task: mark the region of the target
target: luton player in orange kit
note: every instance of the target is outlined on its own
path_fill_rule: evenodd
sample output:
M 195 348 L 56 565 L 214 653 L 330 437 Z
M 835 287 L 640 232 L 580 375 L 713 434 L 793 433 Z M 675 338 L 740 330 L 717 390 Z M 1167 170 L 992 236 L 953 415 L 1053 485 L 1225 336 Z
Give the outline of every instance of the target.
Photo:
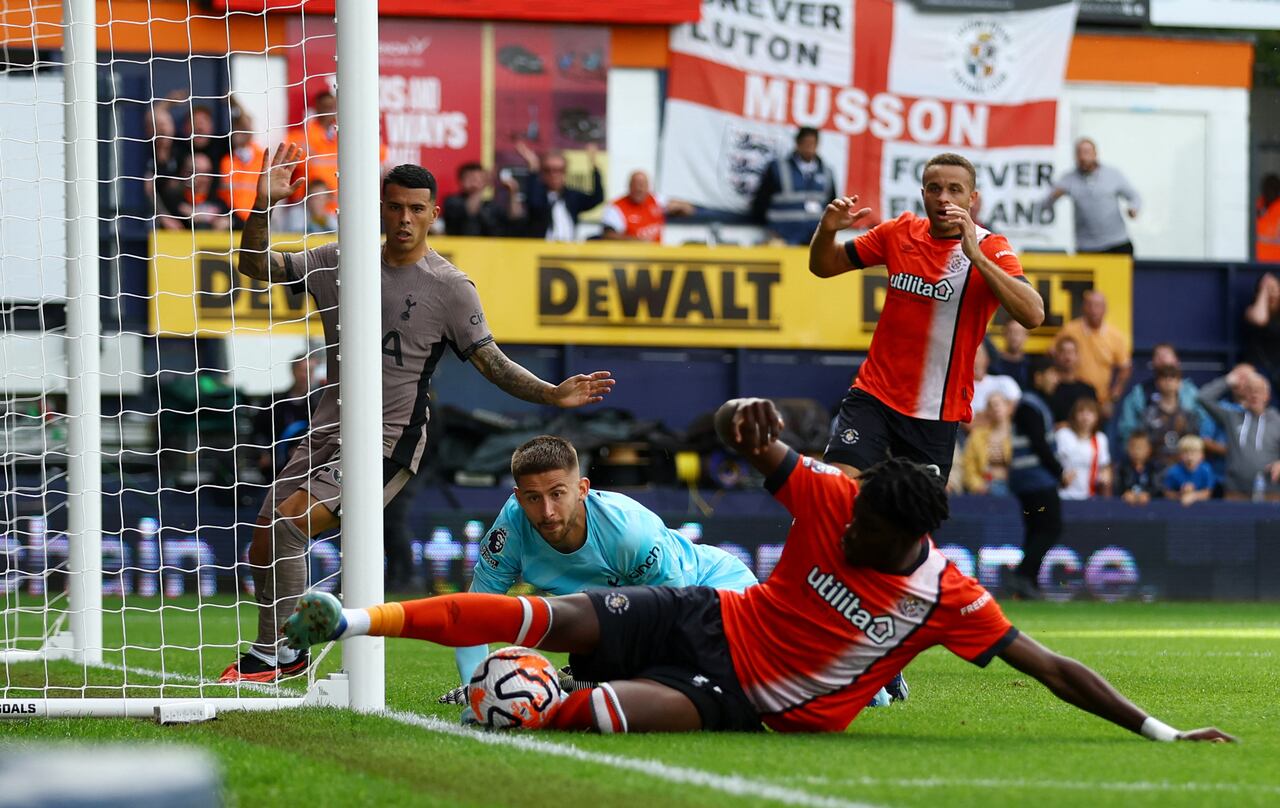
M 943 481 L 930 469 L 897 457 L 872 466 L 856 481 L 818 461 L 798 455 L 778 439 L 783 425 L 771 401 L 741 398 L 722 405 L 715 418 L 718 435 L 766 477 L 766 486 L 794 517 L 782 556 L 768 581 L 740 592 L 699 587 L 620 587 L 558 597 L 517 597 L 469 593 L 345 610 L 330 594 L 305 595 L 284 631 L 295 647 L 365 634 L 417 638 L 455 647 L 501 641 L 568 653 L 576 678 L 601 684 L 570 694 L 551 719 L 552 728 L 609 732 L 714 730 L 843 731 L 877 691 L 922 651 L 937 644 L 982 667 L 996 657 L 1047 685 L 1059 698 L 1152 740 L 1234 740 L 1214 727 L 1181 733 L 1145 713 L 1084 664 L 1051 652 L 1011 625 L 991 595 L 942 556 L 929 535 L 949 516 Z
M 841 245 L 835 242 L 836 233 L 867 220 L 871 208 L 857 208 L 858 196 L 836 198 L 828 206 L 810 244 L 809 271 L 824 278 L 867 267 L 884 265 L 888 271 L 888 288 L 868 354 L 841 406 L 823 459 L 852 476 L 890 455 L 937 466 L 945 479 L 951 467 L 958 424 L 972 419 L 973 365 L 976 351 L 998 306 L 1004 308 L 1012 319 L 1033 330 L 1044 320 L 1044 302 L 1026 280 L 1020 262 L 1006 239 L 975 224 L 969 212 L 978 201 L 975 167 L 961 155 L 945 153 L 928 160 L 922 174 L 922 196 L 925 218 L 908 211 Z

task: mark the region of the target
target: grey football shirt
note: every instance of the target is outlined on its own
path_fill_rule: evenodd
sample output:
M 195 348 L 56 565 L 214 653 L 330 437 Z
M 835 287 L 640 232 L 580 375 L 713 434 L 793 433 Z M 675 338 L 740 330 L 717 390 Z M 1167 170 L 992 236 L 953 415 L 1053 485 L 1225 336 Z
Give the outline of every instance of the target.
M 416 472 L 426 445 L 430 379 L 447 347 L 465 362 L 480 346 L 492 341 L 476 287 L 465 274 L 430 248 L 424 258 L 408 266 L 392 266 L 381 260 L 382 323 L 383 456 Z M 301 253 L 286 254 L 286 274 L 295 289 L 312 295 L 321 318 L 326 348 L 329 384 L 312 418 L 311 439 L 316 442 L 337 439 L 339 415 L 338 403 L 341 366 L 338 360 L 338 244 L 332 242 Z

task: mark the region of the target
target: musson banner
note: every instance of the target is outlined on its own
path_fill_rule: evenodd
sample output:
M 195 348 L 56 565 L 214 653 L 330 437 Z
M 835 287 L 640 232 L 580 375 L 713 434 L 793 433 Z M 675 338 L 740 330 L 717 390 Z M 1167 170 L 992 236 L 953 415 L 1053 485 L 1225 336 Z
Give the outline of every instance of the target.
M 430 243 L 470 276 L 478 289 L 497 340 L 510 344 L 605 345 L 842 350 L 867 350 L 888 289 L 884 269 L 849 273 L 836 279 L 818 279 L 808 271 L 806 248 L 667 247 L 634 243 L 600 242 L 573 245 L 510 239 L 437 238 Z M 232 248 L 240 234 L 156 231 L 152 244 L 152 331 L 167 336 L 265 332 L 321 335 L 309 298 L 282 284 L 269 285 L 243 277 L 235 269 Z M 1021 257 L 1030 279 L 1046 302 L 1046 323 L 1034 333 L 1029 349 L 1043 352 L 1061 324 L 1080 315 L 1084 292 L 1096 288 L 1108 296 L 1110 322 L 1127 334 L 1131 332 L 1132 262 L 1125 256 L 1028 254 Z M 272 248 L 292 251 L 302 247 L 301 236 L 280 234 Z M 327 239 L 313 238 L 305 242 L 312 247 Z M 998 319 L 991 332 L 1003 329 Z
M 701 21 L 673 27 L 660 182 L 664 193 L 717 209 L 745 211 L 762 168 L 776 154 L 789 154 L 796 127 L 811 126 L 821 130 L 821 155 L 831 166 L 844 193 L 857 193 L 882 219 L 921 208 L 920 179 L 924 162 L 937 152 L 956 151 L 976 162 L 981 196 L 980 221 L 1014 240 L 1041 227 L 1039 202 L 1051 183 L 1057 107 L 1075 22 L 1076 3 L 1057 0 L 1008 0 L 1002 3 L 938 3 L 927 0 L 829 0 L 824 3 L 704 0 Z

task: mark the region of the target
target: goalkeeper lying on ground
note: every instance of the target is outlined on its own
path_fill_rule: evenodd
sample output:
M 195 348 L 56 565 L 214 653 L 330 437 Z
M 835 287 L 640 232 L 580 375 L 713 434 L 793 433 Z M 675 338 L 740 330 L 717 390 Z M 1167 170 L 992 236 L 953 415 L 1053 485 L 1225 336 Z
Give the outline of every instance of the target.
M 283 631 L 293 647 L 366 634 L 417 638 L 452 646 L 505 642 L 567 653 L 579 676 L 602 684 L 570 694 L 552 716 L 549 727 L 609 732 L 714 730 L 843 731 L 879 689 L 921 652 L 938 644 L 980 667 L 997 658 L 1043 683 L 1062 700 L 1152 740 L 1235 740 L 1214 727 L 1180 732 L 1142 711 L 1086 665 L 1048 650 L 1011 625 L 990 594 L 941 555 L 929 535 L 950 515 L 943 481 L 933 470 L 895 457 L 869 468 L 856 483 L 831 466 L 798 455 L 777 439 L 783 425 L 770 401 L 752 399 L 727 402 L 716 415 L 720 437 L 766 476 L 766 486 L 795 517 L 782 556 L 768 581 L 740 592 L 702 587 L 623 587 L 552 598 L 463 594 L 344 610 L 331 594 L 306 594 Z
M 511 469 L 516 488 L 481 543 L 480 556 L 474 568 L 471 593 L 505 594 L 519 580 L 552 595 L 567 595 L 591 589 L 637 585 L 684 587 L 697 585 L 740 592 L 757 584 L 757 579 L 739 559 L 716 547 L 695 544 L 678 532 L 667 527 L 661 518 L 624 494 L 590 489 L 589 480 L 581 476 L 575 447 L 562 438 L 546 435 L 527 441 L 512 454 Z M 465 704 L 465 685 L 488 652 L 487 645 L 458 648 L 456 660 L 463 687 L 445 695 L 442 701 Z M 888 703 L 890 694 L 905 699 L 906 686 L 895 681 L 887 692 L 878 694 L 878 703 Z

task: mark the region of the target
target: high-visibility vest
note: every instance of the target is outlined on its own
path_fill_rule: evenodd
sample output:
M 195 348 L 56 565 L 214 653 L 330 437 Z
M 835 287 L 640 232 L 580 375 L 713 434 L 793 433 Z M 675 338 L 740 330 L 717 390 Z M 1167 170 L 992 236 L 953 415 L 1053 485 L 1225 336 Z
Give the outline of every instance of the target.
M 304 153 L 304 168 L 302 175 L 306 180 L 302 193 L 313 193 L 310 188 L 311 182 L 322 181 L 328 189 L 326 209 L 332 212 L 337 210 L 338 164 L 338 133 L 336 128 L 324 126 L 314 120 L 308 120 L 300 130 L 294 129 L 290 136 L 290 140 L 300 146 Z M 380 164 L 386 160 L 387 148 L 384 143 L 380 143 Z M 296 195 L 295 201 L 302 198 Z
M 1280 263 L 1280 199 L 1274 201 L 1259 213 L 1256 220 L 1256 231 L 1255 260 L 1262 262 L 1275 262 Z
M 236 217 L 242 220 L 247 218 L 256 200 L 257 186 L 265 150 L 255 142 L 251 142 L 246 146 L 237 150 L 233 150 L 223 157 L 219 170 L 222 180 L 219 195 Z
M 780 187 L 770 201 L 766 214 L 767 226 L 790 244 L 808 244 L 827 204 L 834 195 L 834 177 L 830 169 L 819 158 L 817 171 L 807 175 L 801 172 L 794 155 L 778 160 L 774 164 L 779 174 Z

